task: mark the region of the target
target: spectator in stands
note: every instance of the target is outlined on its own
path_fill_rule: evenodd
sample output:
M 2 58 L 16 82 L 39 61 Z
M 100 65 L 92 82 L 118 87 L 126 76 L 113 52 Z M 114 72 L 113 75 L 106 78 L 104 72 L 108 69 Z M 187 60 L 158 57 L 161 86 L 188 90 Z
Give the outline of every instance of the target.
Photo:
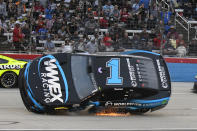
M 30 29 L 28 24 L 25 24 L 22 28 L 22 32 L 24 35 L 24 43 L 26 47 L 29 43 L 29 40 L 31 36 L 30 37 L 31 33 L 30 35 Z
M 11 17 L 15 17 L 17 11 L 16 4 L 11 1 L 9 1 L 8 6 L 8 16 Z
M 156 30 L 155 29 L 151 29 L 151 32 L 149 34 L 149 39 L 153 40 L 153 39 L 157 37 L 156 32 Z
M 172 25 L 170 20 L 169 22 L 168 20 L 168 24 L 164 25 L 164 34 L 167 35 Z
M 38 32 L 40 28 L 43 28 L 43 26 L 45 23 L 44 24 L 44 19 L 41 14 L 39 17 L 40 18 L 36 20 L 36 31 Z
M 140 7 L 139 2 L 139 0 L 135 0 L 133 4 L 132 5 L 132 11 L 134 14 L 138 13 Z
M 121 49 L 121 39 L 118 33 L 114 34 L 114 36 L 112 38 L 114 42 L 113 45 L 114 50 L 117 51 Z
M 183 38 L 183 34 L 179 34 L 177 39 L 176 40 L 176 47 L 177 47 L 181 44 L 179 43 L 183 43 L 186 48 L 185 40 L 184 42 Z
M 149 39 L 149 41 L 148 41 L 146 46 L 145 49 L 145 50 L 150 51 L 152 51 L 154 49 L 153 46 L 153 40 Z
M 191 42 L 189 44 L 188 54 L 191 55 L 197 55 L 197 41 L 194 37 Z
M 156 18 L 153 17 L 153 15 L 150 15 L 149 19 L 147 21 L 147 29 L 149 30 L 155 28 L 156 22 Z
M 53 26 L 53 22 L 54 23 L 56 18 L 53 16 L 52 19 L 47 19 L 46 22 L 46 28 L 49 30 L 51 30 Z
M 143 41 L 148 42 L 149 36 L 148 32 L 147 31 L 146 27 L 145 26 L 140 34 L 140 38 L 142 42 Z
M 61 39 L 61 37 L 60 39 L 58 34 L 54 34 L 53 39 L 55 41 L 60 41 Z
M 45 25 L 43 25 L 42 28 L 40 28 L 38 32 L 39 34 L 39 39 L 42 40 L 46 40 L 47 36 L 48 30 L 47 30 Z
M 4 20 L 7 15 L 6 4 L 4 1 L 5 0 L 0 0 L 0 19 L 3 19 Z
M 191 19 L 192 17 L 193 12 L 191 3 L 185 3 L 184 10 L 184 15 L 187 19 Z
M 160 49 L 162 44 L 166 42 L 165 41 L 164 39 L 162 43 L 162 38 L 161 34 L 158 34 L 156 38 L 153 39 L 153 48 L 157 50 L 159 50 Z
M 177 54 L 175 54 L 179 57 L 187 56 L 186 55 L 187 51 L 185 45 L 183 44 L 185 44 L 182 40 L 176 49 Z
M 176 49 L 177 47 L 176 40 L 174 35 L 173 34 L 169 40 L 170 44 Z
M 58 34 L 61 39 L 65 39 L 64 38 L 66 35 L 66 31 L 64 26 L 62 26 L 61 29 L 58 30 Z
M 144 6 L 144 7 L 147 11 L 149 7 L 149 1 L 151 0 L 140 0 L 139 2 L 139 6 L 145 5 Z
M 85 43 L 83 38 L 80 38 L 76 48 L 76 50 L 85 51 L 85 44 L 87 43 Z
M 127 49 L 131 49 L 132 47 L 132 42 L 130 38 L 129 39 L 128 34 L 126 31 L 124 34 L 124 38 L 123 36 L 122 39 L 120 41 L 121 47 Z
M 135 16 L 131 13 L 130 12 L 129 17 L 127 23 L 127 24 L 126 28 L 131 29 L 137 29 L 137 25 L 136 27 L 137 24 L 136 17 L 133 17 Z
M 143 3 L 140 7 L 139 11 L 137 15 L 138 15 L 138 22 L 142 25 L 141 28 L 143 26 L 146 19 L 147 12 L 145 7 Z
M 69 8 L 65 7 L 64 10 L 64 18 L 68 20 L 69 18 L 70 20 L 71 14 L 69 11 Z
M 51 38 L 47 38 L 47 40 L 44 44 L 44 47 L 47 52 L 54 52 L 55 50 L 55 45 L 51 40 Z
M 3 37 L 4 37 L 4 30 L 0 22 L 0 42 L 2 42 L 3 41 Z M 1 22 L 1 21 L 0 21 Z
M 97 23 L 94 19 L 93 16 L 90 16 L 90 18 L 88 20 L 85 24 L 85 30 L 86 34 L 91 35 L 93 35 L 95 33 L 95 29 L 98 27 Z
M 53 10 L 51 8 L 51 6 L 48 6 L 45 10 L 45 18 L 49 20 L 53 19 L 52 18 L 52 16 Z
M 112 17 L 114 22 L 118 22 L 120 18 L 120 12 L 118 8 L 118 5 L 115 5 L 114 8 L 113 12 L 111 13 L 111 17 Z
M 103 11 L 105 16 L 107 17 L 111 17 L 110 16 L 114 9 L 114 7 L 111 3 L 111 1 L 106 1 L 106 3 L 103 7 Z
M 71 40 L 75 42 L 78 42 L 80 38 L 79 39 L 78 32 L 76 30 L 72 36 L 71 35 Z
M 92 53 L 96 53 L 98 50 L 98 46 L 95 41 L 95 39 L 93 36 L 90 41 L 89 41 L 85 47 L 86 51 L 92 54 Z
M 124 34 L 122 30 L 124 29 L 122 28 L 117 24 L 119 23 L 114 23 L 114 24 L 110 26 L 108 30 L 109 34 L 112 38 L 115 37 L 115 34 L 119 34 L 119 37 L 122 37 L 123 35 Z
M 120 13 L 121 19 L 120 17 L 121 22 L 122 22 L 126 23 L 128 18 L 129 18 L 129 14 L 127 10 L 127 8 L 123 8 Z
M 164 20 L 164 25 L 168 24 L 169 20 L 171 19 L 172 13 L 171 11 L 166 11 L 165 8 L 162 12 L 161 10 L 161 19 Z
M 13 31 L 13 43 L 15 47 L 16 51 L 23 51 L 24 49 L 24 45 L 23 47 L 22 41 L 24 37 L 24 33 L 23 35 L 22 33 L 20 25 L 20 22 L 18 21 L 16 21 L 14 30 Z
M 51 31 L 52 29 L 53 34 L 58 34 L 58 30 L 61 29 L 62 24 L 61 23 L 58 19 L 58 17 L 57 19 L 55 15 L 53 22 L 52 21 L 52 26 Z M 69 33 L 70 33 L 70 32 L 69 31 Z
M 178 32 L 177 34 L 176 30 L 174 26 L 171 26 L 168 32 L 167 37 L 168 39 L 171 38 L 171 37 L 173 34 L 176 40 L 178 37 Z
M 105 35 L 106 36 L 104 36 L 102 41 L 106 49 L 106 51 L 112 51 L 113 49 L 113 45 L 114 41 L 112 39 L 109 35 L 109 32 L 106 32 Z
M 163 49 L 163 54 L 166 55 L 176 55 L 177 53 L 176 49 L 173 47 L 169 41 L 165 42 Z
M 132 39 L 133 50 L 134 49 L 140 49 L 140 46 L 139 48 L 140 44 L 140 36 L 136 33 L 135 33 Z
M 19 0 L 14 4 L 16 4 L 17 12 L 17 16 L 19 16 L 24 13 L 26 12 L 26 7 L 24 2 L 20 0 Z
M 152 7 L 151 9 L 150 7 L 150 14 L 153 15 L 154 18 L 157 18 L 158 16 L 159 8 L 155 2 Z
M 104 29 L 108 28 L 109 24 L 108 20 L 107 19 L 105 15 L 104 17 L 100 19 L 99 24 L 100 22 L 100 28 Z
M 38 19 L 41 12 L 44 12 L 44 9 L 42 5 L 41 6 L 39 1 L 35 1 L 34 10 L 33 15 L 35 19 Z

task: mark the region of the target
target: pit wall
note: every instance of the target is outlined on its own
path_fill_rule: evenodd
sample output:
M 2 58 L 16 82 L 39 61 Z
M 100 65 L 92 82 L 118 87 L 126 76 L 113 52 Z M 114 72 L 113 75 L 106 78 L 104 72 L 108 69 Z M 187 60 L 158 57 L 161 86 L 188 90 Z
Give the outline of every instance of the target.
M 194 82 L 195 75 L 197 75 L 197 58 L 172 58 L 166 57 L 165 60 L 167 63 L 168 68 L 170 73 L 171 81 L 174 82 Z M 22 59 L 31 60 L 42 55 L 39 54 L 34 54 L 36 55 L 28 54 L 1 54 L 16 59 Z

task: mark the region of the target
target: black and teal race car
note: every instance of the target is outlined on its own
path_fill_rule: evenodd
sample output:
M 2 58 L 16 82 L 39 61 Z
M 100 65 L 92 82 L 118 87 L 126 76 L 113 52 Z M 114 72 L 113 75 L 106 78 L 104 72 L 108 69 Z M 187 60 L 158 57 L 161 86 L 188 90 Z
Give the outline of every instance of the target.
M 152 111 L 157 110 L 166 106 L 170 98 L 171 92 L 171 85 L 169 73 L 165 62 L 161 55 L 146 51 L 137 50 L 133 51 L 113 54 L 96 54 L 74 53 L 62 53 L 50 55 L 45 55 L 30 62 L 21 70 L 19 77 L 19 87 L 22 99 L 26 108 L 30 111 L 38 113 L 48 113 L 60 110 L 74 111 L 88 109 L 91 111 L 96 112 L 108 108 L 114 108 L 124 112 L 137 113 L 144 113 L 148 111 Z

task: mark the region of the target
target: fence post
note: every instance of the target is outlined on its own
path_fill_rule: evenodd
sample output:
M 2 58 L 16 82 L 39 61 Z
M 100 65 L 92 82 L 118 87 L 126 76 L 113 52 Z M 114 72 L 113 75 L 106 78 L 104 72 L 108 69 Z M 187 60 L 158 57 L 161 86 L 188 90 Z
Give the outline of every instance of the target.
M 190 39 L 190 35 L 189 37 L 190 33 L 190 23 L 188 23 L 188 43 Z

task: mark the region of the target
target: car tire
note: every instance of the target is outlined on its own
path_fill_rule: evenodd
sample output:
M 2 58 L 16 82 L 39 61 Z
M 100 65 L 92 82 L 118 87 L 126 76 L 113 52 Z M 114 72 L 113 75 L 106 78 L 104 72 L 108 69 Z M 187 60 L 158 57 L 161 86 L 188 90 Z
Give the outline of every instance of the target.
M 197 94 L 197 82 L 194 82 L 193 90 L 195 94 L 196 92 Z
M 16 87 L 18 80 L 16 73 L 12 72 L 5 72 L 1 77 L 0 79 L 1 85 L 3 88 L 11 88 Z

